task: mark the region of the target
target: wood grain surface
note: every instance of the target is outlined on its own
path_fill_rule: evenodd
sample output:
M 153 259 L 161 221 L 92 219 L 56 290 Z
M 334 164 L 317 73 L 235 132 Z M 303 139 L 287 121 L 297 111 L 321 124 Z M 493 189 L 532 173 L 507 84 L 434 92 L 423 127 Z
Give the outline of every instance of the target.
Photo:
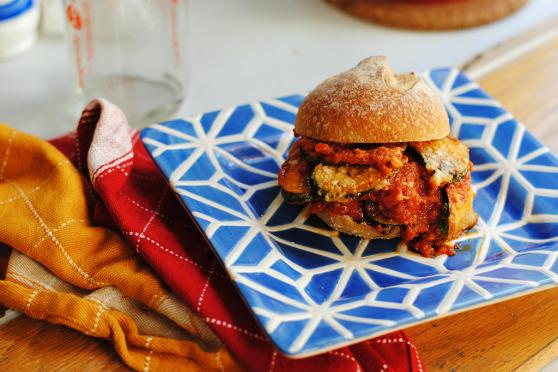
M 511 371 L 522 366 L 555 340 L 558 334 L 558 320 L 555 315 L 558 310 L 558 287 L 545 291 L 511 300 L 426 323 L 406 330 L 407 334 L 414 342 L 422 357 L 427 371 Z M 556 349 L 547 358 L 538 361 L 538 365 L 532 367 L 534 371 L 545 365 L 553 358 L 557 356 Z
M 548 290 L 408 328 L 407 333 L 414 341 L 423 358 L 427 371 L 509 371 L 517 368 L 527 371 L 539 369 L 558 355 L 558 287 Z M 481 86 L 497 99 L 554 152 L 558 154 L 558 30 L 558 18 L 532 31 L 471 60 L 463 67 L 479 81 Z M 65 327 L 52 325 L 24 317 L 20 317 L 6 325 L 0 326 L 0 363 L 2 370 L 47 371 L 99 370 L 112 371 L 126 369 L 108 342 L 86 336 Z M 6 255 L 7 249 L 0 247 L 0 274 Z
M 428 371 L 509 371 L 519 368 L 528 371 L 536 371 L 558 356 L 558 287 L 545 291 L 459 314 L 413 327 L 406 330 L 420 351 Z M 479 83 L 485 90 L 499 101 L 552 151 L 558 154 L 558 31 L 558 19 L 554 19 L 543 27 L 539 27 L 532 32 L 495 49 L 465 65 L 465 70 L 474 76 L 478 71 L 482 71 L 500 57 L 512 53 L 513 59 L 478 77 Z M 521 47 L 527 51 L 520 56 L 514 51 Z M 534 49 L 526 48 L 529 43 L 537 45 Z M 536 41 L 543 40 L 543 44 Z
M 558 18 L 554 18 L 513 40 L 503 44 L 474 58 L 463 65 L 462 69 L 477 81 L 488 93 L 494 97 L 520 121 L 554 153 L 558 153 Z
M 0 328 L 0 370 L 5 371 L 102 371 L 106 372 L 115 371 L 125 371 L 130 370 L 120 362 L 110 343 L 105 341 L 86 336 L 78 332 L 62 326 L 55 325 L 21 316 Z

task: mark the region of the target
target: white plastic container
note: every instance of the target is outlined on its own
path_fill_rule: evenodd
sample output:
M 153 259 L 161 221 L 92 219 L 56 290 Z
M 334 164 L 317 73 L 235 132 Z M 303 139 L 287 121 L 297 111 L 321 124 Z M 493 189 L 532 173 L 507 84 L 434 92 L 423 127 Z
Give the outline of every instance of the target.
M 13 56 L 27 49 L 34 44 L 37 38 L 39 15 L 39 8 L 36 0 L 0 0 L 0 58 L 5 58 Z

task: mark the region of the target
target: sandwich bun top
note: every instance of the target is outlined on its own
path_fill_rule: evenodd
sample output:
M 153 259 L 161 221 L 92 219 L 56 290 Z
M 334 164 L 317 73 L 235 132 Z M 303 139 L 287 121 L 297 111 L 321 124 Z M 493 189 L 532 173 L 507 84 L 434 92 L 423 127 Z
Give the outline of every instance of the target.
M 414 73 L 396 74 L 389 68 L 386 57 L 377 56 L 364 59 L 354 68 L 325 80 L 306 96 L 298 112 L 294 129 L 298 134 L 322 141 L 345 143 L 381 143 L 423 141 L 443 138 L 449 134 L 449 120 L 441 100 L 425 81 Z

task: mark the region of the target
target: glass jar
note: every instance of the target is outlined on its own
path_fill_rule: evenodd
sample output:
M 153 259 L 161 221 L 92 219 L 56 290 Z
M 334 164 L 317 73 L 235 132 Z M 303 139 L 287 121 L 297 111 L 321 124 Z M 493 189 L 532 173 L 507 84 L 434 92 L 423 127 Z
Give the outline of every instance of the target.
M 130 124 L 139 127 L 166 119 L 177 110 L 185 96 L 187 80 L 186 53 L 185 39 L 187 35 L 187 7 L 186 0 L 64 0 L 68 41 L 77 91 L 85 101 L 98 97 L 106 98 L 120 107 L 126 115 Z

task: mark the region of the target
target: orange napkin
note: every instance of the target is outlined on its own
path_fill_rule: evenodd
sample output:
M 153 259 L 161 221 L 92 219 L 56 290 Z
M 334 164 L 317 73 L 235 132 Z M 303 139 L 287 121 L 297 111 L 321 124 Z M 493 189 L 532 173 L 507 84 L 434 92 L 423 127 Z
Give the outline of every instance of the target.
M 111 339 L 118 354 L 127 365 L 137 370 L 222 370 L 233 371 L 242 369 L 221 342 L 200 318 L 170 292 L 138 257 L 131 246 L 115 231 L 93 224 L 90 217 L 94 210 L 95 196 L 88 183 L 64 155 L 48 143 L 0 124 L 0 237 L 0 242 L 14 248 L 10 258 L 5 280 L 0 280 L 0 304 L 23 312 L 32 317 L 67 326 L 95 337 Z

